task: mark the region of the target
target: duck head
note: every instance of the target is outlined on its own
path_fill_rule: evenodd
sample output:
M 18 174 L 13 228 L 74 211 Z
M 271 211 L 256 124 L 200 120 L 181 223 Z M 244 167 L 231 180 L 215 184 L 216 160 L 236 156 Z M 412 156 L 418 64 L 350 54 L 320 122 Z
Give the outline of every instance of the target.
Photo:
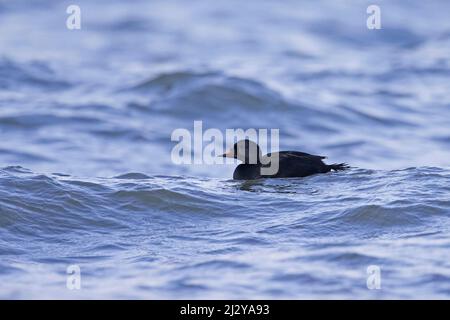
M 234 158 L 239 160 L 246 164 L 259 164 L 262 154 L 258 144 L 248 139 L 244 139 L 246 140 L 241 140 L 234 144 L 232 148 L 222 155 L 222 157 Z

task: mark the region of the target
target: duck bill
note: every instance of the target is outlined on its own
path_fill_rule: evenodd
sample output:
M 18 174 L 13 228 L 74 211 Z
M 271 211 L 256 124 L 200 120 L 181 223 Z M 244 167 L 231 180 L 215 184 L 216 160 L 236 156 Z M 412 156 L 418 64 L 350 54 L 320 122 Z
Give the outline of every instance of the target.
M 234 151 L 235 150 L 231 149 L 229 150 L 225 153 L 224 154 L 217 156 L 219 157 L 223 157 L 234 158 Z

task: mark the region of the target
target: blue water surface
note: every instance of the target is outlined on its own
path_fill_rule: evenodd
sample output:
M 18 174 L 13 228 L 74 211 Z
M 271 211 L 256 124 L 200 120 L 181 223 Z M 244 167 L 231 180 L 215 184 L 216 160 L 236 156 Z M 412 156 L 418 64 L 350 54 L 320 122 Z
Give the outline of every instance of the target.
M 66 29 L 67 7 L 73 2 L 42 0 L 0 1 L 0 298 L 63 299 L 92 298 L 156 298 L 385 299 L 450 298 L 450 86 L 450 3 L 443 1 L 376 1 L 381 10 L 381 30 L 369 30 L 366 25 L 368 1 L 234 1 L 143 1 L 75 1 L 81 8 L 81 30 Z M 298 179 L 231 181 L 234 165 L 175 165 L 171 158 L 171 133 L 178 128 L 192 129 L 195 120 L 201 120 L 205 129 L 250 128 L 280 129 L 280 149 L 298 150 L 328 156 L 327 162 L 349 162 L 352 170 Z M 67 289 L 67 267 L 75 265 L 81 269 L 81 290 Z M 371 290 L 369 271 L 372 265 L 380 269 L 381 288 Z

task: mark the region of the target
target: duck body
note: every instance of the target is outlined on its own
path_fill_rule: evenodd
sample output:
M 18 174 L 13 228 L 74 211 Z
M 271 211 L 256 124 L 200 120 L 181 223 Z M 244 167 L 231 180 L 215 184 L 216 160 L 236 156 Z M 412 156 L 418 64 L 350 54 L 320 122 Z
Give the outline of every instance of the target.
M 275 154 L 268 154 L 264 156 L 260 163 L 254 164 L 241 164 L 234 170 L 233 179 L 238 180 L 249 180 L 265 178 L 280 178 L 303 177 L 321 173 L 326 173 L 333 170 L 335 171 L 344 170 L 348 167 L 344 164 L 338 164 L 328 165 L 321 161 L 327 157 L 312 155 L 307 153 L 295 151 L 283 151 Z M 278 156 L 279 165 L 278 172 L 272 175 L 264 175 L 261 173 L 261 169 L 269 166 L 261 163 L 267 163 L 267 157 L 275 158 Z
M 250 180 L 266 178 L 285 178 L 304 177 L 321 173 L 326 173 L 332 171 L 340 171 L 348 169 L 348 165 L 344 163 L 327 165 L 323 161 L 326 157 L 306 153 L 297 151 L 283 151 L 275 153 L 270 153 L 262 156 L 258 145 L 250 140 L 242 140 L 234 145 L 233 149 L 221 156 L 235 158 L 244 162 L 236 167 L 233 176 L 233 180 Z M 278 161 L 278 170 L 273 170 L 273 173 L 264 174 L 269 170 L 263 170 L 273 167 L 273 161 Z M 255 155 L 253 158 L 249 157 L 252 153 Z

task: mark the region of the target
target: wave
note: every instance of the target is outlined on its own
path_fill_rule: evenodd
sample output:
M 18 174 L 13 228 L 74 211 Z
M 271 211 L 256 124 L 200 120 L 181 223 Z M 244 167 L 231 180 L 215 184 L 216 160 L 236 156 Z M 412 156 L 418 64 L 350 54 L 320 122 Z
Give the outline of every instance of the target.
M 120 92 L 133 93 L 145 97 L 144 101 L 128 95 L 129 100 L 128 105 L 130 109 L 149 114 L 157 114 L 184 121 L 189 120 L 204 119 L 207 112 L 206 120 L 212 125 L 221 128 L 225 122 L 228 127 L 242 127 L 242 118 L 246 118 L 246 126 L 259 127 L 274 127 L 283 128 L 283 132 L 287 135 L 297 136 L 297 132 L 290 132 L 294 127 L 306 135 L 319 132 L 323 134 L 343 132 L 348 131 L 348 126 L 367 127 L 394 127 L 398 130 L 416 128 L 423 124 L 417 121 L 422 112 L 402 105 L 386 107 L 382 105 L 374 109 L 372 105 L 356 105 L 348 103 L 341 103 L 335 107 L 327 105 L 319 105 L 295 99 L 288 99 L 279 92 L 259 81 L 228 75 L 218 72 L 175 71 L 157 75 L 151 79 L 121 90 Z M 373 91 L 364 95 L 371 96 L 378 96 L 384 99 L 388 96 L 397 99 L 413 98 L 410 93 L 391 89 L 382 89 L 374 87 Z M 315 78 L 323 74 L 330 75 L 341 79 L 343 71 L 334 71 L 330 70 L 311 74 Z M 361 75 L 350 73 L 347 77 L 360 79 Z M 364 94 L 356 92 L 347 92 L 353 96 Z M 376 78 L 381 76 L 366 74 L 370 78 Z M 416 112 L 417 116 L 413 117 L 409 114 Z M 388 73 L 396 74 L 397 70 L 393 70 Z M 299 77 L 308 75 L 303 73 Z
M 396 120 L 388 115 L 382 118 L 375 115 L 371 110 L 358 107 L 342 106 L 338 109 L 288 99 L 279 92 L 258 81 L 223 74 L 219 72 L 206 72 L 177 71 L 169 73 L 161 74 L 120 91 L 128 94 L 132 92 L 146 97 L 146 102 L 129 97 L 128 108 L 147 114 L 156 114 L 184 121 L 192 121 L 205 118 L 205 111 L 207 115 L 206 120 L 211 126 L 222 128 L 225 123 L 228 128 L 252 127 L 257 128 L 282 128 L 282 134 L 294 137 L 298 136 L 297 130 L 306 135 L 317 133 L 328 134 L 340 132 L 349 125 L 366 126 L 369 121 L 371 126 L 414 126 L 406 121 Z M 241 119 L 246 118 L 244 127 Z
M 67 81 L 62 79 L 58 79 L 58 77 L 54 70 L 49 65 L 49 64 L 43 61 L 34 61 L 18 62 L 6 57 L 0 58 L 0 89 L 12 89 L 17 90 L 18 88 L 39 89 L 47 91 L 59 91 L 71 87 L 71 84 Z
M 351 232 L 368 235 L 422 228 L 450 215 L 450 202 L 446 197 L 450 192 L 448 185 L 450 178 L 448 170 L 436 168 L 418 168 L 388 172 L 370 171 L 358 169 L 348 174 L 334 174 L 315 176 L 304 179 L 273 179 L 251 182 L 243 182 L 176 176 L 150 176 L 138 173 L 130 173 L 111 178 L 81 179 L 59 174 L 49 175 L 36 174 L 21 167 L 8 167 L 0 170 L 0 206 L 1 210 L 0 229 L 15 230 L 15 237 L 21 232 L 46 236 L 77 230 L 100 232 L 134 228 L 147 219 L 162 225 L 184 222 L 195 222 L 227 216 L 245 220 L 255 215 L 271 219 L 282 218 L 283 224 L 273 223 L 260 232 L 269 233 L 301 229 L 308 233 L 346 233 Z M 433 187 L 439 188 L 434 194 L 428 190 Z

